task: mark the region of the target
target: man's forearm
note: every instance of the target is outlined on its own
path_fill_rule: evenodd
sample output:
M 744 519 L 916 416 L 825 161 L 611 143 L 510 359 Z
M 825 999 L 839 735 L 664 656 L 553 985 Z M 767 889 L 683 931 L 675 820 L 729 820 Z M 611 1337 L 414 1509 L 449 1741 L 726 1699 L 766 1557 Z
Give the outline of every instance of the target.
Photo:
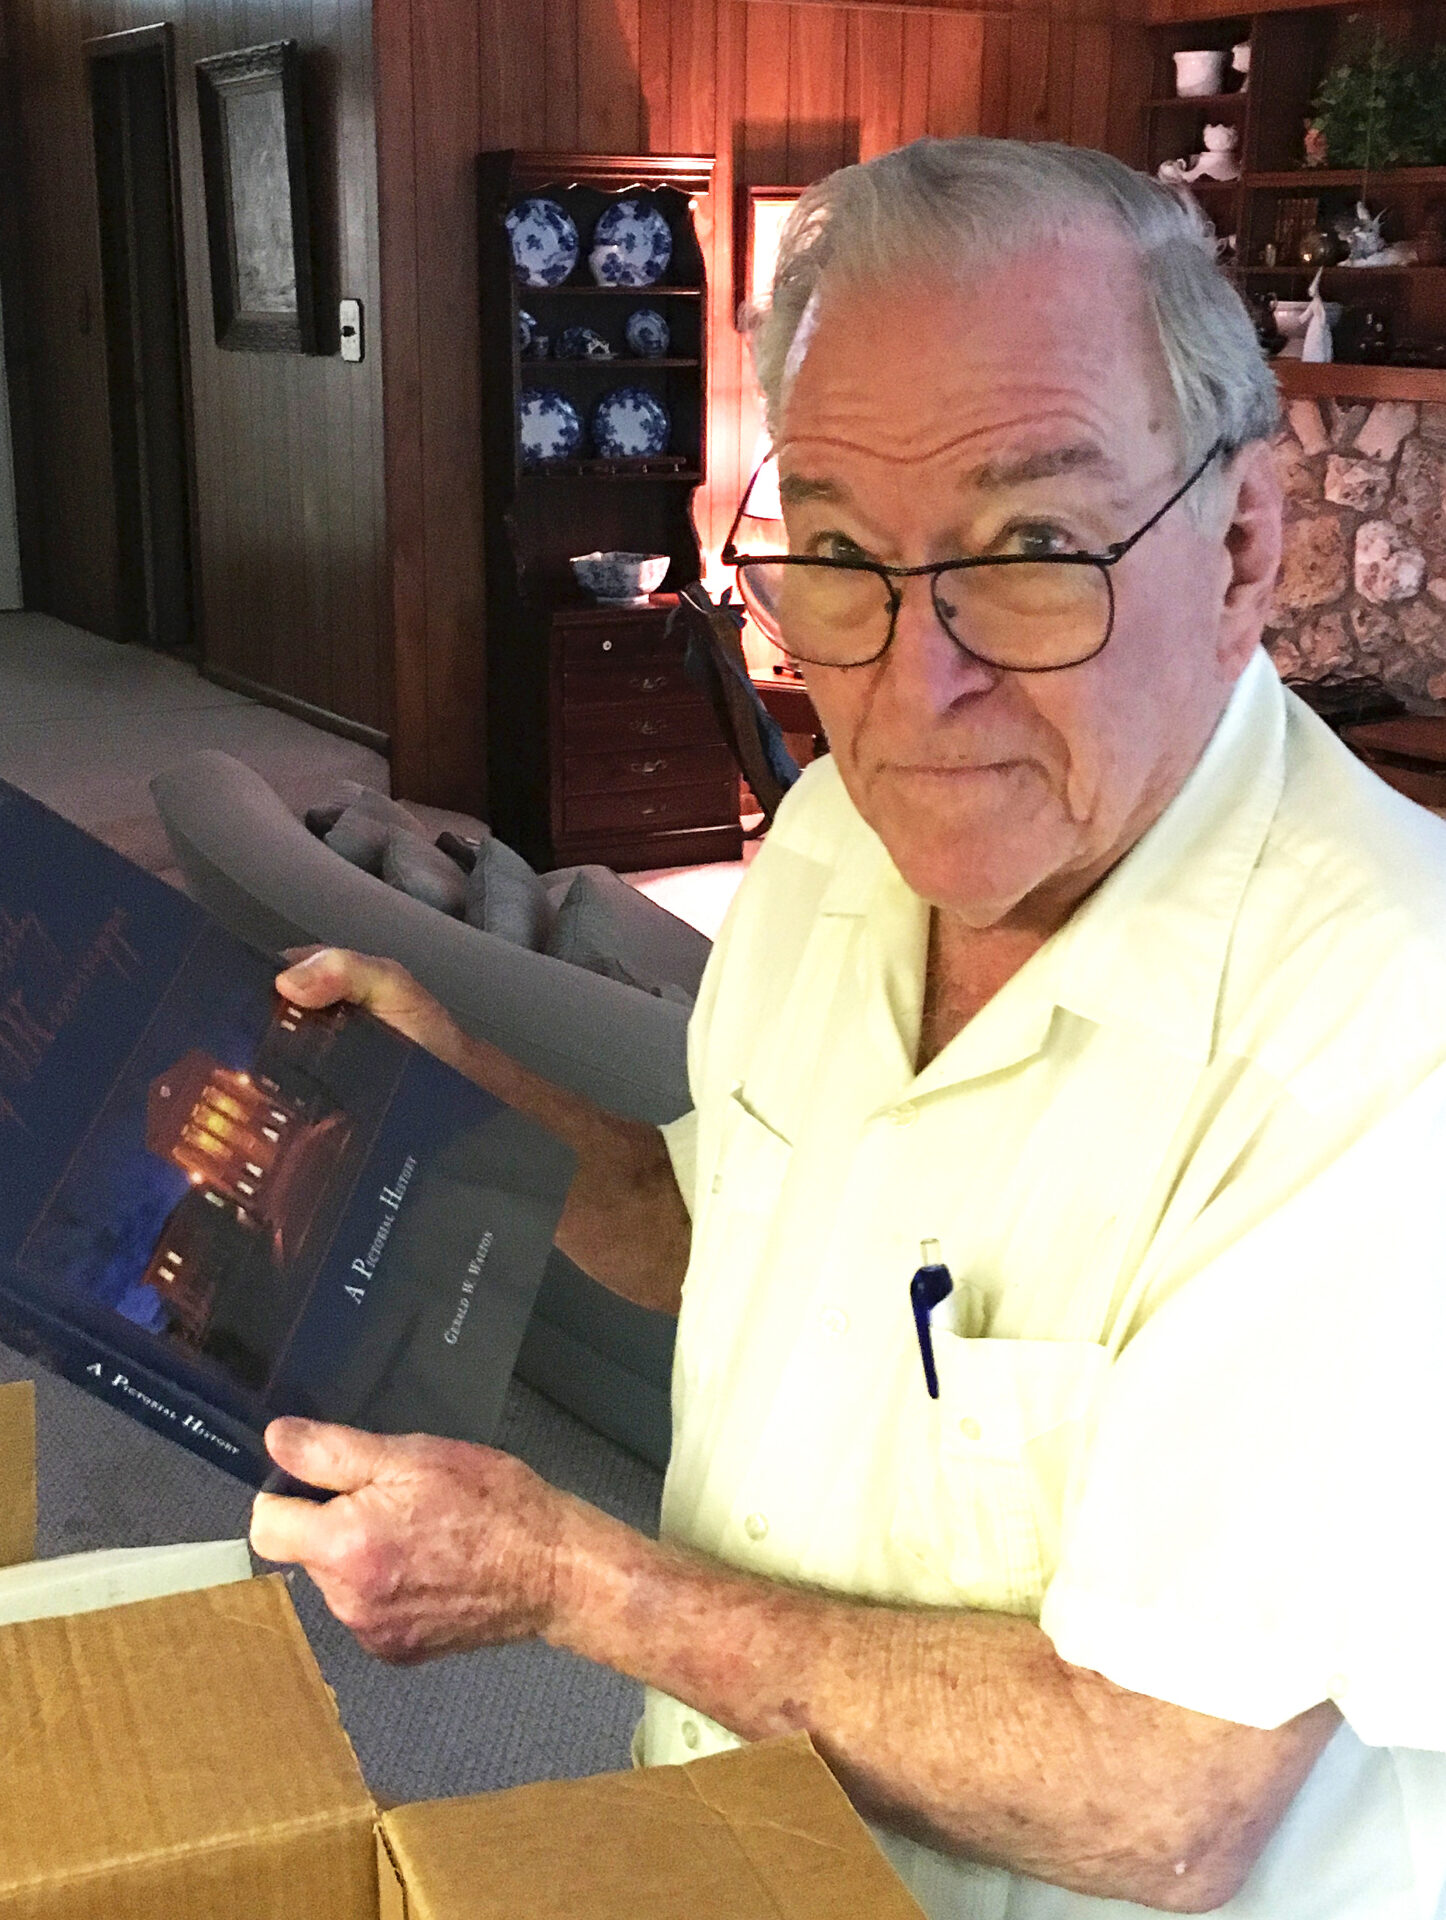
M 618 1117 L 523 1067 L 492 1044 L 457 1033 L 450 1065 L 558 1137 L 577 1154 L 577 1169 L 555 1237 L 557 1246 L 582 1269 L 611 1290 L 643 1306 L 677 1313 L 691 1238 L 691 1222 L 658 1128 Z
M 1120 1689 L 1100 1676 L 1063 1663 L 1036 1624 L 1013 1616 L 877 1606 L 754 1578 L 691 1553 L 644 1539 L 593 1509 L 575 1509 L 551 1640 L 686 1701 L 749 1740 L 806 1729 L 863 1812 L 938 1848 L 1090 1893 L 1180 1911 L 1205 1911 L 1229 1897 L 1293 1796 L 1338 1719 L 1332 1708 L 1316 1709 L 1275 1733 L 1243 1728 Z

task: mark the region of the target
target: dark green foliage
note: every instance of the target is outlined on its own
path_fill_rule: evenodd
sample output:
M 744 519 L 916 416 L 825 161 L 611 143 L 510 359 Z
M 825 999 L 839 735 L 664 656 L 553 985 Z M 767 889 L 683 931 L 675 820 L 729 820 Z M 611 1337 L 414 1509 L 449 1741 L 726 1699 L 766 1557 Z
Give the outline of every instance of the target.
M 1437 47 L 1425 54 L 1411 54 L 1391 45 L 1378 32 L 1363 50 L 1342 60 L 1325 75 L 1313 102 L 1311 123 L 1323 135 L 1326 147 L 1325 165 L 1335 168 L 1385 168 L 1446 163 L 1446 48 Z

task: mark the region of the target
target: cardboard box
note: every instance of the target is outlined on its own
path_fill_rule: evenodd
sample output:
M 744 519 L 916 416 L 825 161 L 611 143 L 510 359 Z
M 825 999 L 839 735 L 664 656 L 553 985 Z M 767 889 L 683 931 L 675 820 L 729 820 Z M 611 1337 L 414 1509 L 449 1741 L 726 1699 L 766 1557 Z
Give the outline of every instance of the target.
M 281 1578 L 271 1575 L 88 1612 L 0 1626 L 0 1916 L 40 1920 L 359 1920 L 375 1920 L 377 1908 L 373 1803 Z M 0 1543 L 12 1557 L 34 1552 L 33 1403 L 28 1388 L 0 1388 Z
M 805 1735 L 674 1766 L 527 1786 L 499 1793 L 399 1806 L 379 1816 L 280 1576 L 251 1579 L 241 1542 L 33 1562 L 35 1514 L 33 1391 L 0 1385 L 0 1566 L 19 1564 L 27 1597 L 43 1583 L 70 1612 L 0 1624 L 0 1920 L 380 1920 L 814 1920 L 922 1920 L 922 1915 Z M 109 1606 L 106 1596 L 161 1580 L 193 1589 Z
M 920 1912 L 805 1734 L 673 1766 L 527 1786 L 494 1794 L 406 1805 L 382 1815 L 380 1861 L 382 1920 L 679 1920 L 702 1915 L 715 1920 L 924 1920 Z

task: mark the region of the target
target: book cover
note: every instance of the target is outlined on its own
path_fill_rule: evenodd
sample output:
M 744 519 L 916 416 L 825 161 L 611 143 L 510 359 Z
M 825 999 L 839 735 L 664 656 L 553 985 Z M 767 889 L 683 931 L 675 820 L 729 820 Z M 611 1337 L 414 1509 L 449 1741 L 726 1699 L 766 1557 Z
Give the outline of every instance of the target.
M 15 788 L 0 781 L 0 1338 L 255 1486 L 273 1475 L 260 1437 L 269 1418 L 288 1412 L 387 1432 L 420 1431 L 483 1442 L 491 1438 L 571 1178 L 574 1159 L 560 1143 L 359 1008 L 298 1009 L 274 991 L 278 965 L 234 939 L 192 902 Z

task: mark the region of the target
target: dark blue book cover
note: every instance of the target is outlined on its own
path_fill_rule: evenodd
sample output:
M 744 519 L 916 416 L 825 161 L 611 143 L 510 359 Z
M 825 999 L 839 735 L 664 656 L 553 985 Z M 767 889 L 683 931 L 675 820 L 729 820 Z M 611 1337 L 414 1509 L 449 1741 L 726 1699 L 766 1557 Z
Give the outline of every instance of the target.
M 271 1474 L 260 1435 L 271 1416 L 292 1412 L 387 1432 L 418 1431 L 486 1442 L 492 1435 L 571 1177 L 573 1156 L 558 1142 L 360 1009 L 299 1010 L 275 993 L 276 966 L 231 937 L 192 902 L 19 791 L 0 781 L 0 1337 L 256 1486 Z

